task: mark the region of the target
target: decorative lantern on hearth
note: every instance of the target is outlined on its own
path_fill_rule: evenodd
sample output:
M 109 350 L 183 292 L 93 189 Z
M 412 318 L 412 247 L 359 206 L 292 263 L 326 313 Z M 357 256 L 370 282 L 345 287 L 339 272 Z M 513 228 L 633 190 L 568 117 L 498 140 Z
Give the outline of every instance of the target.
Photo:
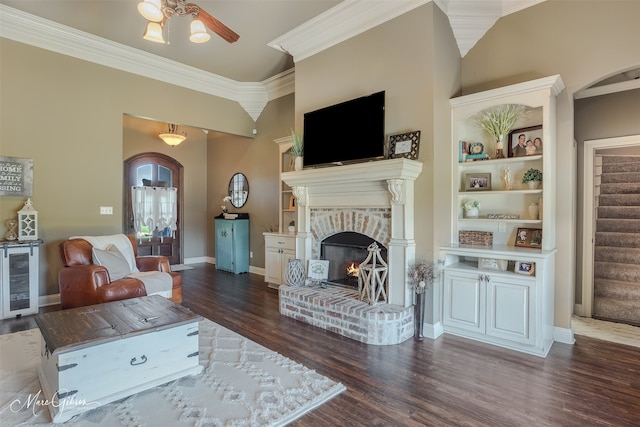
M 368 248 L 368 256 L 358 267 L 358 279 L 359 299 L 371 305 L 375 305 L 379 302 L 387 302 L 385 286 L 388 272 L 388 265 L 382 258 L 380 254 L 381 250 L 376 243 L 371 243 Z M 382 296 L 382 301 L 379 300 Z
M 37 231 L 38 223 L 38 212 L 33 207 L 30 197 L 25 203 L 23 208 L 18 213 L 18 240 L 22 241 L 25 240 L 38 240 L 38 235 Z

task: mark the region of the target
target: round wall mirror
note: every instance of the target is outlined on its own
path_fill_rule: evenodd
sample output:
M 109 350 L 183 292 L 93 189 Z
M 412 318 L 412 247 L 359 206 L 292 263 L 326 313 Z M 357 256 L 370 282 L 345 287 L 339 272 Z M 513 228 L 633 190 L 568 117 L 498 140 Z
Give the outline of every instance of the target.
M 249 186 L 248 181 L 245 175 L 241 173 L 235 173 L 232 177 L 229 183 L 228 194 L 231 198 L 231 204 L 236 208 L 240 208 L 245 205 L 248 198 L 249 190 Z

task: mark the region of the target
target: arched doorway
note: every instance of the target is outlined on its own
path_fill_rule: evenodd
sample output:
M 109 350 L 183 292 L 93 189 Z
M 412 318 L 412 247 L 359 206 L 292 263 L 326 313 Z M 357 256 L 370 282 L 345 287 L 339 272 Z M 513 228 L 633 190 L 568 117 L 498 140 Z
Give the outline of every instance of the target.
M 124 161 L 123 216 L 123 231 L 128 234 L 135 234 L 137 238 L 138 254 L 142 256 L 147 255 L 163 255 L 167 257 L 172 265 L 182 263 L 183 255 L 183 226 L 182 222 L 183 214 L 183 166 L 173 158 L 160 153 L 147 152 L 138 154 L 129 158 Z M 177 188 L 177 230 L 150 230 L 145 228 L 136 232 L 134 225 L 134 216 L 131 190 L 133 186 L 170 187 Z
M 594 268 L 596 260 L 595 254 L 596 248 L 597 212 L 599 204 L 598 200 L 600 193 L 598 189 L 600 185 L 595 178 L 601 175 L 595 160 L 598 153 L 605 154 L 607 149 L 636 147 L 640 146 L 640 135 L 630 135 L 632 136 L 610 138 L 584 141 L 584 162 L 583 177 L 585 194 L 583 200 L 583 234 L 585 238 L 583 248 L 583 274 L 582 289 L 583 301 L 581 315 L 587 317 L 594 317 L 638 325 L 637 317 L 610 315 L 605 311 L 594 309 L 596 297 L 594 291 L 595 273 Z M 608 280 L 608 272 L 606 268 L 600 268 L 598 278 Z M 624 243 L 622 237 L 622 233 L 614 233 L 616 239 Z M 622 270 L 627 262 L 615 265 L 617 270 Z M 615 277 L 611 276 L 611 286 L 616 285 Z M 624 223 L 625 219 L 616 219 L 614 223 Z M 630 208 L 634 205 L 623 204 L 623 208 Z M 608 302 L 609 306 L 615 302 L 615 298 Z M 634 298 L 629 295 L 625 295 L 625 299 Z M 622 247 L 613 249 L 625 249 L 622 243 Z M 610 249 L 611 255 L 616 255 Z

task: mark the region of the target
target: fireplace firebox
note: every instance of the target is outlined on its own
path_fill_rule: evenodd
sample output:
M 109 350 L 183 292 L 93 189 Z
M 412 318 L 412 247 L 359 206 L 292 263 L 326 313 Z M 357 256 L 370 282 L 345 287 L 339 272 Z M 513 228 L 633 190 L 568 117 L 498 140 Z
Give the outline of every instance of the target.
M 387 258 L 387 249 L 379 242 L 363 234 L 355 232 L 341 232 L 328 237 L 321 242 L 321 259 L 330 261 L 329 266 L 328 283 L 355 289 L 358 289 L 358 265 L 365 260 L 368 255 L 368 248 L 370 244 L 376 243 L 381 250 L 381 256 L 386 262 Z

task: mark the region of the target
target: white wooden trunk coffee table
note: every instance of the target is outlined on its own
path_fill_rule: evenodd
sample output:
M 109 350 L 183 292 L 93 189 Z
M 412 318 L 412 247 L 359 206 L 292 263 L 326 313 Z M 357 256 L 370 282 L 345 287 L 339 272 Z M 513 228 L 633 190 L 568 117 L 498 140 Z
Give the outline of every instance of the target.
M 63 422 L 80 413 L 187 375 L 200 374 L 204 368 L 199 364 L 198 322 L 203 318 L 163 297 L 155 295 L 35 315 L 42 335 L 41 363 L 38 372 L 43 394 L 52 403 L 47 405 L 54 423 Z

